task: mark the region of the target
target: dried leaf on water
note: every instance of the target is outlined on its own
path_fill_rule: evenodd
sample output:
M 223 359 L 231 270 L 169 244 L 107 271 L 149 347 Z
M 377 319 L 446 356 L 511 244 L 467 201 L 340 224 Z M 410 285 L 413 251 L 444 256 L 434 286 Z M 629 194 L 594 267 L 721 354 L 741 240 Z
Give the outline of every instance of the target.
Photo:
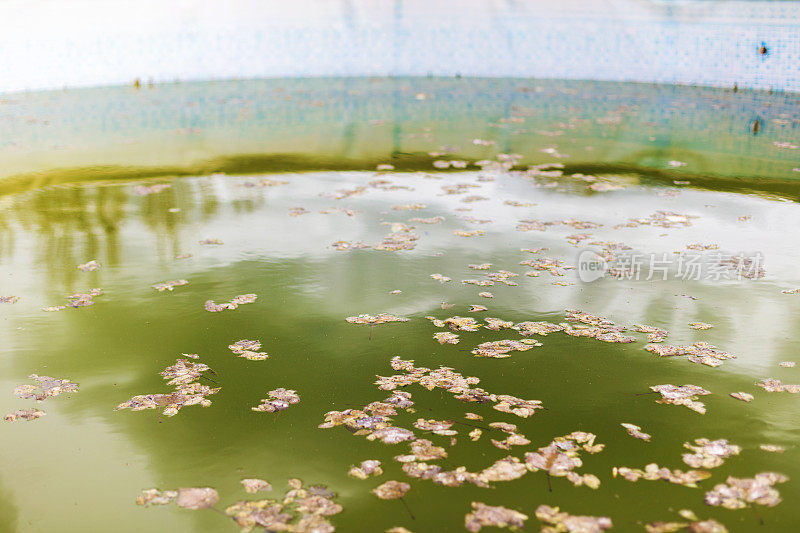
M 364 480 L 371 476 L 378 476 L 382 474 L 381 462 L 377 460 L 365 460 L 358 466 L 352 466 L 349 471 L 348 474 L 353 477 Z
M 793 394 L 800 393 L 800 384 L 785 384 L 780 380 L 772 378 L 766 378 L 755 384 L 768 392 L 788 392 Z
M 93 271 L 98 271 L 101 266 L 96 260 L 92 260 L 88 262 L 77 266 L 78 269 L 84 272 Z
M 437 332 L 433 334 L 433 338 L 441 344 L 457 344 L 459 341 L 459 337 L 457 334 L 449 332 Z
M 193 510 L 203 509 L 213 507 L 219 500 L 219 495 L 215 489 L 207 488 L 179 488 L 176 500 L 176 504 L 180 507 Z
M 272 487 L 270 483 L 262 479 L 254 478 L 241 479 L 241 484 L 243 485 L 244 489 L 247 493 L 255 493 L 259 491 L 271 491 Z
M 10 422 L 20 420 L 31 421 L 37 419 L 46 414 L 46 413 L 42 411 L 37 409 L 31 408 L 32 409 L 18 410 L 5 416 L 5 421 Z
M 280 388 L 269 391 L 269 398 L 261 400 L 261 404 L 255 407 L 252 407 L 251 410 L 259 412 L 275 412 L 285 410 L 291 405 L 299 403 L 300 398 L 296 391 L 283 388 Z
M 649 442 L 652 435 L 642 432 L 640 426 L 629 423 L 621 423 L 621 426 L 626 429 L 629 435 L 635 438 Z
M 753 400 L 754 396 L 748 393 L 744 392 L 733 392 L 735 393 L 730 393 L 730 396 L 734 398 L 745 402 L 749 402 Z
M 720 439 L 712 441 L 705 438 L 695 439 L 695 444 L 684 443 L 684 447 L 695 453 L 689 454 L 683 454 L 682 458 L 685 463 L 694 468 L 698 468 L 709 469 L 718 467 L 722 465 L 725 459 L 734 455 L 739 455 L 741 448 L 738 446 L 730 444 L 726 439 Z
M 372 326 L 392 322 L 407 322 L 409 319 L 385 313 L 380 313 L 379 315 L 373 316 L 366 314 L 355 316 L 347 317 L 345 321 L 355 324 L 366 324 Z
M 174 287 L 186 285 L 188 284 L 188 280 L 179 279 L 181 280 L 175 280 L 158 283 L 152 286 L 152 287 L 160 292 L 167 290 L 169 291 L 173 291 Z
M 480 502 L 471 502 L 473 511 L 465 516 L 465 528 L 473 533 L 481 530 L 483 526 L 506 528 L 514 530 L 523 528 L 528 516 L 515 510 L 500 506 L 490 506 Z
M 59 379 L 47 376 L 40 376 L 36 374 L 31 374 L 27 377 L 37 383 L 35 385 L 27 384 L 17 386 L 14 390 L 14 394 L 24 399 L 33 399 L 41 403 L 48 398 L 57 396 L 63 393 L 78 392 L 78 384 L 65 379 Z
M 712 506 L 719 506 L 729 509 L 739 509 L 746 508 L 751 504 L 755 504 L 773 507 L 781 502 L 780 493 L 772 486 L 778 483 L 783 483 L 789 479 L 782 474 L 771 472 L 758 473 L 754 478 L 742 478 L 728 477 L 725 484 L 717 484 L 713 490 L 705 493 L 705 503 Z
M 390 480 L 376 487 L 372 492 L 379 498 L 383 500 L 388 500 L 402 498 L 410 489 L 410 485 L 407 483 Z
M 206 311 L 213 312 L 220 312 L 227 309 L 231 310 L 236 309 L 240 305 L 252 303 L 256 301 L 258 295 L 250 293 L 252 294 L 239 295 L 235 297 L 229 302 L 220 304 L 216 304 L 213 300 L 206 301 L 204 305 Z
M 229 349 L 240 357 L 255 361 L 268 359 L 269 355 L 265 352 L 257 352 L 261 347 L 260 341 L 256 340 L 250 340 L 242 339 L 228 346 Z
M 710 391 L 698 386 L 689 384 L 681 386 L 677 386 L 669 384 L 651 386 L 650 389 L 661 394 L 662 398 L 655 403 L 678 405 L 682 405 L 701 414 L 705 414 L 706 411 L 704 403 L 697 401 L 697 396 L 711 394 Z
M 571 515 L 565 512 L 561 512 L 559 507 L 553 507 L 546 505 L 540 505 L 536 510 L 535 514 L 536 518 L 547 525 L 542 528 L 542 533 L 565 533 L 569 532 L 582 533 L 600 533 L 611 528 L 613 524 L 611 519 L 607 517 L 581 516 Z
M 161 491 L 154 488 L 152 489 L 145 489 L 136 499 L 136 504 L 141 506 L 158 505 L 166 505 L 174 501 L 178 495 L 178 491 Z
M 11 295 L 13 296 L 0 296 L 0 304 L 12 304 L 16 303 L 19 299 L 19 296 L 15 296 Z

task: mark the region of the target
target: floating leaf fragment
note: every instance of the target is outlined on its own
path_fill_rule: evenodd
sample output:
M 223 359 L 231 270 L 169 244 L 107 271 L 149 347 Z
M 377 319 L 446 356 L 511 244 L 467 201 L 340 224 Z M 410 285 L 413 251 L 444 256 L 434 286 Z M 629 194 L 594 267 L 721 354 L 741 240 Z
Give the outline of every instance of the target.
M 757 473 L 754 478 L 742 478 L 728 477 L 725 484 L 717 484 L 713 490 L 705 493 L 705 503 L 712 506 L 719 506 L 729 509 L 741 509 L 747 507 L 751 504 L 755 504 L 773 507 L 781 502 L 780 493 L 772 486 L 778 483 L 783 483 L 789 479 L 782 474 L 771 472 Z
M 510 352 L 517 351 L 527 351 L 542 344 L 532 339 L 523 339 L 521 340 L 504 340 L 485 342 L 478 345 L 471 353 L 479 357 L 502 358 L 510 357 Z
M 754 396 L 748 393 L 744 392 L 733 392 L 735 393 L 730 393 L 730 396 L 734 398 L 745 402 L 749 402 L 753 400 Z
M 778 445 L 766 444 L 762 444 L 758 447 L 764 451 L 776 453 L 784 453 L 785 449 L 784 447 Z
M 766 378 L 755 384 L 768 392 L 788 392 L 793 394 L 800 393 L 800 384 L 785 384 L 780 380 L 772 378 Z
M 779 365 L 780 366 L 784 368 L 793 368 L 796 366 L 796 362 L 792 361 L 782 361 L 784 362 L 780 362 Z
M 243 485 L 244 489 L 247 493 L 255 493 L 259 491 L 271 491 L 272 487 L 270 483 L 262 479 L 254 478 L 241 479 L 241 484 Z
M 705 405 L 701 402 L 697 401 L 697 396 L 711 394 L 710 391 L 698 386 L 689 384 L 681 386 L 677 386 L 669 384 L 661 385 L 651 386 L 650 389 L 661 394 L 662 398 L 655 403 L 679 405 L 685 406 L 692 410 L 702 414 L 706 412 Z
M 134 193 L 141 196 L 146 196 L 152 194 L 158 193 L 171 187 L 171 184 L 165 184 L 161 183 L 159 184 L 155 184 L 148 186 L 142 185 L 138 185 L 133 188 Z
M 5 421 L 10 422 L 20 420 L 31 421 L 39 418 L 45 415 L 46 413 L 42 411 L 37 409 L 31 408 L 32 409 L 18 410 L 5 416 Z
M 478 312 L 487 311 L 488 309 L 487 307 L 480 305 L 470 305 L 469 313 L 470 312 Z
M 523 528 L 528 516 L 515 510 L 500 506 L 489 506 L 480 502 L 471 502 L 473 511 L 465 516 L 465 528 L 473 533 L 481 530 L 484 526 L 504 528 L 508 528 L 512 530 Z
M 390 480 L 376 487 L 372 492 L 379 498 L 383 500 L 388 500 L 402 498 L 410 489 L 410 485 L 407 483 Z
M 176 500 L 176 504 L 180 507 L 193 510 L 203 509 L 213 507 L 219 500 L 219 496 L 216 490 L 206 487 L 204 488 L 179 488 Z
M 42 402 L 48 398 L 57 396 L 63 393 L 78 392 L 78 384 L 70 381 L 69 379 L 59 379 L 47 376 L 40 376 L 36 374 L 29 374 L 29 379 L 35 381 L 36 385 L 25 384 L 15 387 L 14 394 L 24 399 L 33 399 L 38 402 Z
M 251 410 L 259 412 L 275 412 L 285 410 L 291 405 L 299 403 L 300 398 L 296 391 L 283 388 L 280 388 L 269 391 L 269 398 L 261 400 L 261 404 L 255 407 L 252 407 Z
M 629 435 L 635 438 L 649 442 L 652 435 L 642 432 L 640 426 L 629 423 L 621 423 L 621 426 L 626 429 Z
M 257 298 L 257 294 L 246 294 L 234 297 L 230 302 L 220 304 L 216 304 L 213 300 L 206 301 L 204 305 L 206 311 L 213 312 L 220 312 L 227 309 L 232 310 L 238 308 L 239 305 L 253 303 Z
M 379 315 L 373 316 L 366 314 L 355 316 L 347 317 L 346 321 L 350 323 L 357 324 L 377 325 L 392 322 L 407 322 L 409 319 L 385 313 L 380 313 Z
M 441 344 L 457 344 L 459 341 L 459 335 L 449 332 L 437 332 L 433 334 L 433 338 Z
M 721 466 L 726 458 L 740 453 L 741 447 L 729 443 L 726 439 L 720 439 L 712 441 L 705 438 L 695 439 L 695 445 L 688 443 L 684 443 L 684 447 L 694 452 L 691 454 L 683 454 L 682 458 L 685 463 L 694 468 L 698 468 L 709 469 Z
M 654 463 L 649 463 L 643 470 L 625 467 L 613 467 L 612 474 L 615 478 L 619 475 L 628 481 L 635 482 L 641 479 L 652 481 L 664 480 L 672 483 L 694 488 L 697 487 L 697 482 L 707 479 L 712 476 L 710 472 L 701 470 L 692 470 L 685 472 L 678 470 L 671 470 L 665 467 L 660 467 Z
M 223 243 L 220 239 L 214 238 L 209 238 L 199 241 L 199 244 L 204 245 L 222 245 Z
M 99 270 L 100 266 L 101 266 L 95 259 L 84 264 L 78 265 L 77 268 L 82 271 L 85 272 L 91 271 L 95 271 Z
M 546 505 L 540 505 L 536 510 L 535 515 L 537 519 L 549 525 L 542 528 L 542 533 L 600 533 L 611 528 L 613 524 L 611 519 L 607 517 L 581 516 L 571 515 L 565 512 L 561 512 L 559 507 L 553 507 Z
M 486 298 L 492 298 L 494 297 L 492 293 L 490 292 L 482 292 L 478 293 L 478 296 Z
M 152 489 L 145 489 L 136 499 L 136 504 L 141 506 L 158 505 L 166 505 L 174 501 L 178 495 L 178 491 L 160 491 L 154 488 Z
M 255 361 L 264 360 L 270 356 L 265 352 L 257 352 L 261 347 L 260 341 L 256 340 L 248 340 L 244 339 L 227 346 L 232 352 L 240 357 Z
M 435 273 L 430 275 L 431 278 L 440 282 L 441 283 L 443 283 L 451 281 L 451 278 L 444 276 L 443 275 L 438 273 Z
M 179 279 L 181 280 L 177 280 L 167 281 L 162 283 L 158 283 L 152 286 L 152 287 L 160 292 L 162 292 L 166 290 L 173 291 L 174 287 L 186 285 L 188 284 L 188 280 Z
M 689 324 L 690 328 L 698 330 L 705 330 L 710 329 L 714 326 L 711 324 L 700 322 L 692 322 L 690 323 Z
M 348 474 L 353 477 L 364 480 L 371 476 L 378 476 L 382 474 L 381 462 L 377 460 L 365 460 L 358 466 L 352 466 L 349 471 Z
M 486 233 L 482 230 L 472 230 L 468 231 L 464 230 L 454 230 L 453 233 L 458 236 L 463 237 L 467 237 L 480 236 L 485 234 Z

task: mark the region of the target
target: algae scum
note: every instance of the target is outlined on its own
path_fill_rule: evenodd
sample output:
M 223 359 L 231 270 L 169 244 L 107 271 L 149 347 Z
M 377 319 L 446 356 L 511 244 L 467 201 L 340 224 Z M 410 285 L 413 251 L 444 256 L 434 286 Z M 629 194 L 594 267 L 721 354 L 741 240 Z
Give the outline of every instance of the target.
M 475 531 L 500 527 L 538 531 L 789 531 L 799 527 L 798 407 L 800 375 L 795 337 L 800 316 L 799 181 L 797 99 L 790 96 L 583 82 L 433 79 L 240 82 L 15 96 L 2 101 L 2 127 L 18 134 L 0 150 L 6 177 L 0 179 L 0 408 L 7 421 L 0 426 L 0 531 L 136 531 Z

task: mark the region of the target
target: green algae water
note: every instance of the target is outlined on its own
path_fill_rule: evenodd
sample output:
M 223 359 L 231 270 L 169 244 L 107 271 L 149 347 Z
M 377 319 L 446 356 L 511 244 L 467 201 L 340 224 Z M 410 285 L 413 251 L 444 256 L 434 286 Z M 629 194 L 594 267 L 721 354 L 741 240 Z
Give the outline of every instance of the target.
M 290 479 L 328 487 L 342 511 L 324 517 L 332 526 L 301 527 L 302 511 L 266 530 L 339 531 L 463 531 L 474 501 L 526 514 L 523 530 L 538 531 L 545 525 L 535 514 L 543 504 L 573 515 L 609 517 L 614 531 L 643 531 L 649 523 L 715 520 L 731 531 L 791 531 L 799 528 L 798 399 L 792 386 L 800 382 L 795 338 L 800 315 L 798 137 L 797 96 L 636 85 L 518 80 L 398 80 L 254 81 L 10 95 L 1 102 L 0 297 L 13 297 L 0 304 L 0 414 L 39 408 L 45 416 L 0 424 L 0 531 L 238 531 L 226 509 L 242 500 L 283 500 Z M 413 404 L 377 421 L 441 446 L 447 457 L 413 462 L 478 474 L 509 455 L 530 466 L 506 480 L 455 485 L 408 475 L 410 441 L 386 444 L 361 422 L 320 429 L 332 411 L 353 413 L 396 392 L 410 393 Z M 486 394 L 542 402 L 529 417 L 496 409 L 498 398 L 469 401 L 445 387 L 410 383 L 381 391 L 378 378 L 407 374 L 391 366 L 394 356 L 434 371 L 442 366 L 475 379 Z M 157 409 L 114 409 L 137 396 L 172 392 L 160 373 L 179 359 L 209 365 L 199 384 L 218 389 L 207 406 L 185 405 L 172 417 Z M 593 433 L 603 450 L 581 451 L 575 473 L 597 477 L 596 489 L 532 467 L 529 455 L 574 432 Z M 781 498 L 743 498 L 741 510 L 710 504 L 719 484 L 775 471 L 788 479 L 774 485 Z M 190 510 L 175 504 L 137 506 L 142 490 L 212 487 L 220 496 L 213 508 Z M 71 380 L 79 387 L 39 402 L 14 393 L 33 374 Z M 739 447 L 717 465 L 691 466 L 682 456 L 702 437 Z M 643 469 L 650 463 L 673 470 L 706 472 L 696 484 L 624 477 L 622 468 Z M 651 386 L 702 386 L 703 413 L 661 400 Z M 542 344 L 499 358 L 472 354 L 481 343 L 528 340 Z M 296 391 L 300 401 L 275 412 L 252 411 L 279 387 Z M 392 479 L 410 485 L 402 499 L 379 499 L 371 490 Z M 239 357 L 228 347 L 243 339 L 260 341 L 263 361 Z M 364 460 L 380 460 L 383 474 L 362 480 L 347 474 Z M 409 320 L 371 326 L 348 322 L 347 318 L 384 313 Z M 512 423 L 528 443 L 499 447 L 508 434 L 490 423 Z M 256 301 L 210 313 L 205 302 L 220 304 L 251 293 Z M 435 322 L 457 316 L 475 319 L 472 332 Z M 247 494 L 240 480 L 266 479 L 273 490 Z M 587 275 L 585 254 L 603 258 L 601 276 Z M 525 336 L 525 322 L 547 323 L 553 331 Z M 650 441 L 630 437 L 622 423 L 639 425 Z M 458 334 L 458 344 L 436 342 L 437 331 Z M 425 420 L 447 421 L 445 434 L 426 429 Z M 102 288 L 82 306 L 69 296 Z M 173 280 L 189 282 L 160 292 L 153 285 Z M 683 347 L 682 355 L 658 356 L 667 345 Z M 754 396 L 749 403 L 729 396 L 740 391 Z M 654 340 L 641 324 L 665 333 Z

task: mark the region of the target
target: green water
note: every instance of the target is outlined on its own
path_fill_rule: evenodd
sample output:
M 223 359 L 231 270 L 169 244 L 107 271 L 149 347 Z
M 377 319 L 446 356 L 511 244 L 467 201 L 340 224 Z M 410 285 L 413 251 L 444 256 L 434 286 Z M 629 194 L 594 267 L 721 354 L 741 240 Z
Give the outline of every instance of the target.
M 101 169 L 169 168 L 165 175 L 223 155 L 196 141 L 197 158 L 133 147 L 127 156 L 104 153 L 101 133 L 95 146 L 45 150 L 52 137 L 19 135 L 23 148 L 5 147 L 1 155 L 10 163 L 17 149 L 26 154 L 30 172 L 9 172 L 0 206 L 0 296 L 19 295 L 17 304 L 0 304 L 0 414 L 34 406 L 48 413 L 37 421 L 0 422 L 0 531 L 237 531 L 237 526 L 220 512 L 135 505 L 136 496 L 145 488 L 213 487 L 220 493 L 219 511 L 238 500 L 261 498 L 242 491 L 241 478 L 264 478 L 276 488 L 263 497 L 281 497 L 289 477 L 332 488 L 345 511 L 329 518 L 339 531 L 382 531 L 396 525 L 415 531 L 461 531 L 472 500 L 512 508 L 529 515 L 525 530 L 538 531 L 534 510 L 544 503 L 574 514 L 612 517 L 615 531 L 643 531 L 645 522 L 677 520 L 680 508 L 723 522 L 730 531 L 789 531 L 799 528 L 798 396 L 763 391 L 754 382 L 769 377 L 800 383 L 800 368 L 781 368 L 778 362 L 799 360 L 795 340 L 800 314 L 800 295 L 780 291 L 800 287 L 797 189 L 791 178 L 798 150 L 772 148 L 773 140 L 797 140 L 797 125 L 752 135 L 744 118 L 736 126 L 700 105 L 702 112 L 717 118 L 705 133 L 687 127 L 698 116 L 680 115 L 681 126 L 653 117 L 654 129 L 674 136 L 657 160 L 610 153 L 558 160 L 539 152 L 539 143 L 573 154 L 588 144 L 622 150 L 619 139 L 605 139 L 595 120 L 569 149 L 570 130 L 557 141 L 515 137 L 506 146 L 471 146 L 472 138 L 497 139 L 499 133 L 471 115 L 503 97 L 532 98 L 535 92 L 509 92 L 498 82 L 497 97 L 485 94 L 448 121 L 420 113 L 402 130 L 422 135 L 429 124 L 436 138 L 399 135 L 399 150 L 366 131 L 354 136 L 361 147 L 335 154 L 337 114 L 320 118 L 319 148 L 301 142 L 316 123 L 301 125 L 277 147 L 281 130 L 268 128 L 275 115 L 258 116 L 265 126 L 250 138 L 223 119 L 216 126 L 248 161 L 290 151 L 299 161 L 333 169 L 269 174 L 287 185 L 248 188 L 265 176 L 255 174 L 168 178 L 146 181 L 115 180 Z M 526 419 L 492 410 L 491 404 L 461 403 L 442 391 L 409 385 L 417 413 L 401 412 L 393 422 L 448 448 L 442 466 L 477 471 L 510 454 L 519 457 L 575 430 L 594 432 L 606 450 L 596 455 L 583 454 L 580 472 L 596 474 L 600 488 L 579 487 L 537 471 L 487 490 L 467 484 L 454 489 L 406 476 L 393 456 L 408 453 L 408 446 L 368 441 L 341 428 L 317 429 L 329 410 L 356 409 L 389 395 L 374 385 L 375 375 L 395 375 L 388 362 L 395 354 L 427 367 L 451 366 L 490 392 L 541 400 L 545 409 Z M 758 280 L 579 280 L 577 275 L 527 277 L 520 261 L 545 255 L 575 266 L 579 250 L 564 238 L 573 233 L 592 233 L 592 240 L 622 241 L 640 253 L 674 254 L 693 242 L 718 243 L 721 251 L 762 253 L 767 276 Z M 623 325 L 650 324 L 670 331 L 665 344 L 710 343 L 737 356 L 717 368 L 695 365 L 684 357 L 660 358 L 644 350 L 647 335 L 633 332 L 636 343 L 613 344 L 556 333 L 537 338 L 543 346 L 502 359 L 476 358 L 469 351 L 484 341 L 521 338 L 516 330 L 461 332 L 458 345 L 438 345 L 428 315 L 563 323 L 566 309 L 582 309 Z M 452 152 L 473 161 L 507 149 L 523 153 L 522 166 L 549 161 L 596 166 L 594 172 L 625 188 L 596 194 L 579 178 L 539 178 L 501 172 L 376 172 L 355 167 L 413 159 L 414 165 L 433 171 L 427 152 L 458 142 L 463 148 Z M 197 353 L 221 389 L 210 407 L 187 406 L 171 419 L 150 411 L 114 411 L 114 407 L 136 395 L 168 391 L 159 373 L 184 353 Z M 703 437 L 728 440 L 743 448 L 696 488 L 643 480 L 633 483 L 611 476 L 613 466 L 643 467 L 650 462 L 685 471 L 682 443 Z M 777 486 L 784 501 L 776 507 L 732 511 L 703 504 L 704 493 L 730 476 L 749 477 L 766 470 L 784 473 L 790 480 Z M 503 434 L 487 431 L 478 442 L 468 441 L 468 426 L 456 425 L 458 443 L 412 428 L 417 417 L 465 421 L 468 410 L 490 421 L 514 422 L 532 444 L 502 451 L 488 441 Z M 335 251 L 330 245 L 339 239 L 377 245 L 391 230 L 383 221 L 416 225 L 417 245 L 410 251 Z M 72 379 L 80 389 L 36 404 L 12 393 L 31 373 Z M 705 416 L 680 406 L 656 404 L 648 386 L 696 384 L 708 389 Z M 788 112 L 791 97 L 684 90 L 701 96 L 670 93 L 678 102 L 748 98 L 749 105 Z M 99 98 L 155 98 L 160 90 L 202 103 L 222 89 L 214 85 L 94 93 Z M 445 100 L 448 81 L 397 81 L 412 86 L 396 113 Z M 613 228 L 631 218 L 646 218 L 658 209 L 696 216 L 689 227 Z M 518 286 L 477 287 L 459 282 L 484 276 L 467 265 L 487 262 L 517 274 Z M 250 410 L 278 386 L 297 390 L 302 401 L 277 415 Z M 603 224 L 594 230 L 555 225 L 543 232 L 515 230 L 520 219 L 559 220 L 571 218 Z M 260 339 L 270 359 L 252 362 L 235 356 L 227 346 L 240 339 Z M 412 484 L 404 502 L 378 500 L 370 490 L 390 478 Z M 92 306 L 47 313 L 41 307 L 65 304 L 66 295 L 102 287 Z M 371 328 L 347 323 L 345 317 L 384 312 L 411 319 Z M 564 93 L 559 109 L 536 108 L 545 122 L 574 104 L 578 112 L 601 117 L 574 94 Z M 258 294 L 258 301 L 216 314 L 204 311 L 205 300 L 223 302 L 247 292 Z M 367 459 L 382 460 L 384 475 L 364 481 L 347 476 L 349 467 Z M 600 98 L 606 104 L 639 91 L 657 108 L 651 87 L 616 86 Z M 636 423 L 653 436 L 649 444 L 626 435 L 619 423 Z M 134 186 L 168 182 L 172 187 L 148 196 L 135 195 Z M 170 292 L 156 292 L 151 285 L 176 278 L 190 282 Z M 366 193 L 335 201 L 325 194 L 366 185 Z M 81 99 L 70 92 L 65 96 L 17 95 L 17 106 L 31 99 Z M 137 129 L 138 144 L 158 145 L 157 132 Z M 435 82 L 444 85 L 436 99 L 413 100 Z M 477 185 L 461 195 L 443 195 L 443 187 L 466 183 Z M 409 224 L 410 217 L 445 217 L 441 225 Z M 62 142 L 91 145 L 74 120 L 76 131 Z M 385 100 L 363 97 L 362 119 Z M 272 94 L 258 82 L 225 88 Z M 404 188 L 386 190 L 367 185 L 378 177 Z M 730 192 L 739 168 L 744 187 L 757 193 Z M 32 156 L 39 148 L 61 159 L 52 164 Z M 727 396 L 738 390 L 756 396 L 750 404 Z M 761 443 L 784 446 L 782 455 L 759 450 Z M 75 267 L 94 259 L 103 266 L 85 273 Z M 170 99 L 162 114 L 186 116 Z M 395 211 L 393 205 L 426 204 L 420 211 Z M 100 131 L 134 126 L 107 119 Z M 485 230 L 485 235 L 463 238 L 453 230 Z M 356 215 L 319 212 L 334 207 L 353 209 Z M 715 325 L 704 332 L 688 328 L 697 321 Z M 53 115 L 75 113 L 63 100 Z M 487 305 L 488 312 L 468 314 L 471 304 Z M 289 217 L 291 207 L 305 207 L 310 214 Z M 505 199 L 536 204 L 525 208 L 505 205 Z M 448 284 L 430 279 L 433 272 L 453 278 Z M 486 224 L 468 223 L 463 216 L 492 220 Z M 200 245 L 207 238 L 221 239 L 222 246 Z M 674 159 L 688 164 L 674 170 L 665 163 Z M 468 195 L 484 195 L 485 201 L 462 202 Z M 519 249 L 549 247 L 539 256 Z M 692 181 L 690 185 L 670 186 L 672 178 Z M 286 121 L 302 120 L 286 110 Z M 494 299 L 477 297 L 487 289 Z

